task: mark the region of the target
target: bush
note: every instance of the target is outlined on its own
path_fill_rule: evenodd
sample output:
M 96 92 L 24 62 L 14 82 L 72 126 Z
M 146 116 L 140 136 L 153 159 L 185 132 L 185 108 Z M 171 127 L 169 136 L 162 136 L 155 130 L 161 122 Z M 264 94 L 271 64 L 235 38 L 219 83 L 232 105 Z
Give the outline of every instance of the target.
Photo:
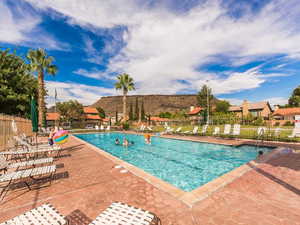
M 290 121 L 287 121 L 282 125 L 285 126 L 293 126 L 295 124 Z
M 125 130 L 129 130 L 130 126 L 128 122 L 126 122 L 122 124 L 123 129 Z
M 263 119 L 260 117 L 258 118 L 252 122 L 252 125 L 259 126 L 261 126 L 265 124 Z
M 276 126 L 280 126 L 280 122 L 277 122 L 273 125 Z

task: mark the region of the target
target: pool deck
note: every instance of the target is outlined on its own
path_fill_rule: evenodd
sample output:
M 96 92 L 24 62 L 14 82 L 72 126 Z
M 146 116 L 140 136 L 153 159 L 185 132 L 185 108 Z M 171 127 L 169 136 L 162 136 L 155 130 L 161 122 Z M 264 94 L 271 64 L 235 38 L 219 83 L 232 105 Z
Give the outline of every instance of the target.
M 205 198 L 190 205 L 170 194 L 153 185 L 144 179 L 130 172 L 122 174 L 119 169 L 113 168 L 116 164 L 110 159 L 96 151 L 89 144 L 81 142 L 73 136 L 65 146 L 64 156 L 56 160 L 55 164 L 59 165 L 56 178 L 50 187 L 45 187 L 29 191 L 19 185 L 15 190 L 11 190 L 0 204 L 0 222 L 4 221 L 37 206 L 49 201 L 64 215 L 71 219 L 73 224 L 86 224 L 114 201 L 121 201 L 153 212 L 160 217 L 163 225 L 204 225 L 217 225 L 221 224 L 228 225 L 243 224 L 248 225 L 300 225 L 300 159 L 299 144 L 274 144 L 296 148 L 296 152 L 286 155 L 279 155 L 264 163 L 260 163 L 239 177 L 215 191 Z M 218 138 L 196 137 L 185 136 L 179 138 L 197 141 L 210 142 L 224 144 L 239 144 L 248 143 L 248 140 L 223 140 Z M 170 138 L 177 138 L 174 136 L 166 136 Z M 193 194 L 188 197 L 194 199 Z

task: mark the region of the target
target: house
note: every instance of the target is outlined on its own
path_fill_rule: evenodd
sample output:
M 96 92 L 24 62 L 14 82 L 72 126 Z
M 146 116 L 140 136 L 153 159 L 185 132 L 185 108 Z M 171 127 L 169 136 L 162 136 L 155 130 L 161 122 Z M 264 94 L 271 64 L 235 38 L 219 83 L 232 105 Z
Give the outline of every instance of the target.
M 170 120 L 171 119 L 158 117 L 152 116 L 151 115 L 150 120 L 151 124 L 156 125 L 160 124 L 161 125 L 162 125 L 170 121 Z
M 193 121 L 197 121 L 202 120 L 202 116 L 201 113 L 203 110 L 203 108 L 201 107 L 196 107 L 192 106 L 191 105 L 190 110 L 187 114 L 190 120 Z
M 60 114 L 55 112 L 51 112 L 53 113 L 46 113 L 46 121 L 47 127 L 54 127 L 56 124 L 55 120 L 56 122 L 57 120 L 57 124 L 60 118 Z
M 250 114 L 255 117 L 262 117 L 267 120 L 272 113 L 272 109 L 269 103 L 267 102 L 261 102 L 251 103 L 246 100 L 244 100 L 241 106 L 233 106 L 229 107 L 229 112 L 233 112 L 237 114 L 240 117 L 248 116 Z
M 83 108 L 84 112 L 85 124 L 86 126 L 90 126 L 94 127 L 95 125 L 99 125 L 102 120 L 99 115 L 97 109 L 92 107 L 85 107 Z
M 295 122 L 295 117 L 296 115 L 300 115 L 300 107 L 290 108 L 279 108 L 276 106 L 273 115 L 273 119 L 276 120 L 272 122 L 278 123 L 278 121 L 280 125 L 282 125 L 288 122 L 293 123 Z

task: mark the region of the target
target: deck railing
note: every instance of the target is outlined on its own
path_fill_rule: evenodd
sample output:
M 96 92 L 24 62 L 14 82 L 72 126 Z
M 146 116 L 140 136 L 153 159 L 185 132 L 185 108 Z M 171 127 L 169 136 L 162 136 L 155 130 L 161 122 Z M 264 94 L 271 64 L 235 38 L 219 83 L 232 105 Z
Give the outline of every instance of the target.
M 32 136 L 33 135 L 32 128 L 31 120 L 26 119 L 18 117 L 6 115 L 4 114 L 0 114 L 0 151 L 6 150 L 4 149 L 7 148 L 9 142 L 14 135 L 19 135 L 23 133 L 25 133 L 27 137 L 28 136 Z

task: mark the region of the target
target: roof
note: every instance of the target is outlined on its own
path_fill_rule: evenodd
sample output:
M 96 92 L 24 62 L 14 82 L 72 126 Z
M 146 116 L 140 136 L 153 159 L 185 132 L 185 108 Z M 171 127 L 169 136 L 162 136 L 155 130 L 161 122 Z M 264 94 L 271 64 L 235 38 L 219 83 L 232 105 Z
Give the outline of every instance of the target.
M 89 114 L 98 114 L 98 110 L 96 108 L 90 107 L 84 107 L 83 110 L 84 108 L 84 113 Z
M 296 115 L 296 114 L 300 115 L 300 108 L 298 107 L 296 108 L 282 108 L 275 110 L 276 111 L 272 114 L 275 115 L 282 115 L 280 116 L 289 115 Z
M 100 116 L 98 115 L 85 115 L 86 120 L 87 119 L 96 120 L 101 120 Z
M 46 113 L 46 120 L 48 121 L 55 120 L 59 120 L 60 116 L 60 115 L 61 114 L 57 113 L 53 112 L 55 113 Z
M 102 121 L 107 122 L 109 122 L 109 118 L 102 118 Z
M 192 111 L 188 112 L 189 115 L 194 115 L 199 113 L 203 108 L 199 107 L 195 107 Z
M 170 120 L 167 118 L 153 117 L 151 115 L 151 121 L 164 122 L 166 122 Z
M 248 103 L 248 110 L 253 110 L 262 109 L 269 105 L 268 102 L 257 102 L 255 103 Z M 229 111 L 242 111 L 242 105 L 238 106 L 231 106 L 229 107 Z

